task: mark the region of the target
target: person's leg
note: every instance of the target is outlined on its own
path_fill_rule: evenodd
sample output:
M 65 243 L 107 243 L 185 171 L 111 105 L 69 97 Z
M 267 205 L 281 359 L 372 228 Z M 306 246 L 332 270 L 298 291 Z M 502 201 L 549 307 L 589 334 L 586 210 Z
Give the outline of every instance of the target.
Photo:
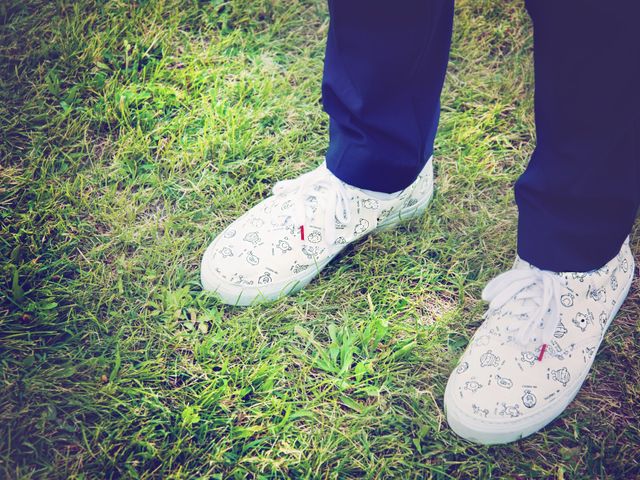
M 640 3 L 635 0 L 616 0 L 605 2 L 597 0 L 527 0 L 527 7 L 534 24 L 535 86 L 535 103 L 537 146 L 527 169 L 517 182 L 515 190 L 519 213 L 518 252 L 521 258 L 542 269 L 557 271 L 588 271 L 601 267 L 616 255 L 632 227 L 640 202 L 640 32 L 638 26 Z
M 640 3 L 635 0 L 533 0 L 527 3 L 534 25 L 537 147 L 528 167 L 515 186 L 519 210 L 519 256 L 513 268 L 488 282 L 481 297 L 490 304 L 482 326 L 476 331 L 447 384 L 444 401 L 449 425 L 456 433 L 469 440 L 485 444 L 506 443 L 534 433 L 560 415 L 577 394 L 588 373 L 606 331 L 630 290 L 634 274 L 634 258 L 627 240 L 640 202 L 639 93 L 640 35 L 636 27 Z
M 326 156 L 328 169 L 346 183 L 364 189 L 389 193 L 402 190 L 414 181 L 431 155 L 439 117 L 439 98 L 445 75 L 451 38 L 454 0 L 401 0 L 395 3 L 379 0 L 329 0 L 330 18 L 322 90 L 324 107 L 330 118 L 330 143 Z
M 453 0 L 401 0 L 393 4 L 379 0 L 330 0 L 331 20 L 323 85 L 323 101 L 331 123 L 327 161 L 314 170 L 297 178 L 275 183 L 273 195 L 258 204 L 234 221 L 212 241 L 203 255 L 201 273 L 203 288 L 215 292 L 223 302 L 240 305 L 273 300 L 302 289 L 346 246 L 368 234 L 422 214 L 427 207 L 433 193 L 433 176 L 430 156 L 438 118 L 438 101 L 446 67 L 451 31 Z

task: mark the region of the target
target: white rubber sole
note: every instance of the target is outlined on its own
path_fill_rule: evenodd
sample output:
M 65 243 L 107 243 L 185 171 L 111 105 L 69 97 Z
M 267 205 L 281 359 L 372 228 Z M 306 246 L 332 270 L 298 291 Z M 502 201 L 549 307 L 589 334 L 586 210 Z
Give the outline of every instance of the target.
M 201 263 L 201 280 L 204 290 L 214 292 L 224 304 L 240 306 L 247 306 L 259 303 L 271 302 L 288 295 L 295 294 L 310 283 L 347 245 L 343 246 L 316 264 L 314 269 L 310 268 L 293 277 L 285 282 L 274 283 L 258 287 L 241 287 L 230 284 L 216 274 L 211 267 L 212 262 L 207 261 L 217 246 L 215 240 L 206 250 Z M 376 228 L 363 237 L 394 227 L 401 223 L 421 216 L 426 210 L 433 196 L 433 183 L 426 196 L 416 204 L 402 210 L 379 223 Z
M 596 355 L 595 354 L 581 376 L 571 390 L 567 391 L 565 396 L 557 400 L 544 410 L 521 421 L 498 423 L 483 422 L 471 416 L 455 406 L 454 394 L 451 382 L 447 383 L 444 398 L 444 405 L 448 423 L 451 429 L 459 436 L 469 441 L 480 444 L 487 445 L 503 444 L 513 442 L 526 437 L 538 431 L 557 418 L 573 400 L 582 386 L 590 370 Z M 618 299 L 616 308 L 612 311 L 598 345 L 598 349 L 609 326 L 617 314 L 628 293 L 633 282 L 633 276 Z

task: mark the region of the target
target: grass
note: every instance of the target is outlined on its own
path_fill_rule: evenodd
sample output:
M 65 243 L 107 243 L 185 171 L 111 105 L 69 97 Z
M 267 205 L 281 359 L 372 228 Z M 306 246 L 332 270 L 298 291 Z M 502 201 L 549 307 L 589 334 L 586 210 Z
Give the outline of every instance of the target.
M 441 401 L 447 376 L 479 322 L 483 307 L 478 295 L 485 283 L 511 263 L 515 247 L 516 215 L 511 186 L 524 167 L 533 147 L 531 28 L 522 5 L 508 2 L 460 0 L 457 5 L 454 38 L 437 147 L 437 196 L 427 216 L 352 246 L 301 294 L 270 305 L 243 309 L 225 306 L 200 290 L 198 264 L 207 243 L 231 220 L 265 196 L 276 179 L 291 178 L 319 163 L 327 144 L 327 120 L 319 104 L 324 40 L 329 22 L 323 1 L 83 1 L 10 0 L 0 3 L 0 289 L 0 475 L 5 478 L 470 478 L 640 478 L 640 346 L 638 282 L 611 328 L 583 390 L 562 417 L 536 435 L 511 446 L 479 447 L 460 440 L 446 426 Z M 632 248 L 640 251 L 637 227 Z

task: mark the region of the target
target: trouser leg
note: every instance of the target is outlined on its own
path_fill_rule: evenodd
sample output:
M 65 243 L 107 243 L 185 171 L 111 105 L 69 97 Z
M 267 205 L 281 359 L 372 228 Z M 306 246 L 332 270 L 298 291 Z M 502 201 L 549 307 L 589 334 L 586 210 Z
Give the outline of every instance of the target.
M 600 267 L 615 256 L 632 227 L 640 202 L 640 27 L 640 3 L 636 0 L 530 0 L 526 4 L 534 26 L 535 84 L 535 104 L 537 145 L 527 169 L 517 182 L 515 190 L 519 213 L 518 250 L 521 257 L 540 268 L 555 271 L 587 271 Z
M 453 0 L 401 0 L 391 3 L 379 0 L 329 0 L 330 22 L 326 51 L 322 90 L 324 107 L 330 118 L 330 142 L 326 157 L 328 168 L 339 178 L 349 184 L 362 188 L 389 193 L 401 190 L 413 182 L 431 155 L 439 117 L 439 100 L 447 65 L 453 18 Z

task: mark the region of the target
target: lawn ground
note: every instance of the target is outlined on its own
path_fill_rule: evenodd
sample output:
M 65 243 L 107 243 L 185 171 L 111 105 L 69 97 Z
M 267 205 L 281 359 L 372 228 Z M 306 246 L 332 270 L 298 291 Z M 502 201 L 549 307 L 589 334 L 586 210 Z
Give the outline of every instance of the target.
M 327 120 L 319 103 L 324 41 L 329 21 L 323 1 L 232 0 L 190 1 L 0 1 L 0 477 L 7 478 L 476 478 L 640 478 L 640 286 L 638 281 L 609 332 L 583 390 L 562 417 L 538 434 L 514 445 L 481 448 L 458 439 L 446 426 L 441 403 L 447 376 L 479 322 L 484 307 L 478 296 L 487 281 L 512 263 L 515 246 L 516 213 L 511 186 L 524 168 L 533 146 L 531 27 L 521 2 L 459 0 L 456 11 L 455 30 L 436 153 L 437 194 L 426 216 L 352 246 L 301 294 L 270 305 L 243 309 L 225 306 L 200 290 L 198 264 L 207 243 L 231 220 L 268 194 L 274 180 L 293 177 L 321 162 L 327 143 Z M 637 226 L 632 249 L 640 251 Z

